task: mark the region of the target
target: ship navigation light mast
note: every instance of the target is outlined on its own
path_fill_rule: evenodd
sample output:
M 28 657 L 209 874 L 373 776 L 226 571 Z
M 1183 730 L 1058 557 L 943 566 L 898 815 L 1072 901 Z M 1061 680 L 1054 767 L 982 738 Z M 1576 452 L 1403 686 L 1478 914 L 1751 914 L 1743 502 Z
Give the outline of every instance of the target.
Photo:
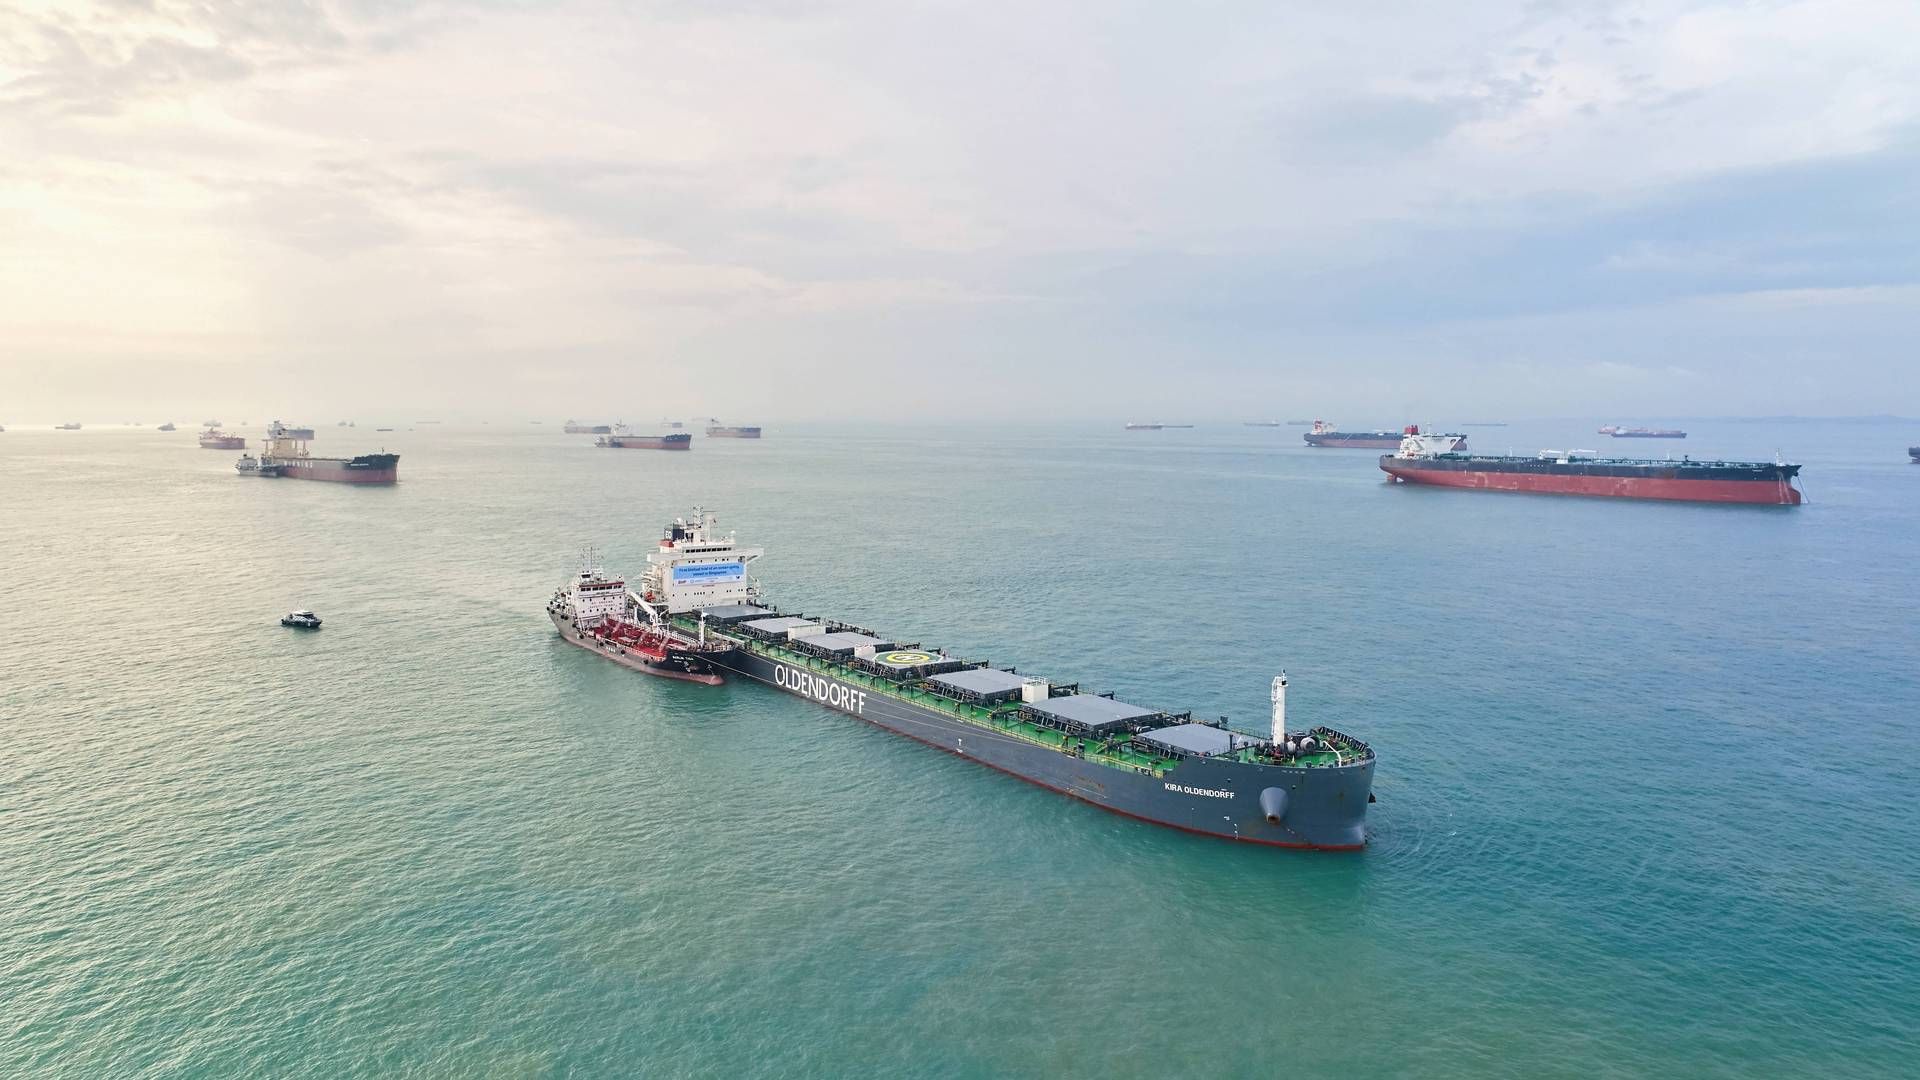
M 1286 730 L 1286 690 L 1288 683 L 1287 674 L 1283 671 L 1273 680 L 1271 692 L 1272 712 L 1272 742 L 1275 753 L 1286 750 L 1287 735 Z

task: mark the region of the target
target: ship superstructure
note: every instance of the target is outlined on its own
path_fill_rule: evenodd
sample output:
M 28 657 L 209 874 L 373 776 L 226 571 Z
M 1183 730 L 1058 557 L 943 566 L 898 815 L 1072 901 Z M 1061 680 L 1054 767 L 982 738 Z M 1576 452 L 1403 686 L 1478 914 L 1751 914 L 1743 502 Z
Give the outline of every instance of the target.
M 641 613 L 666 620 L 682 640 L 704 647 L 715 670 L 733 673 L 1118 813 L 1192 832 L 1281 847 L 1349 849 L 1363 847 L 1375 754 L 1365 743 L 1327 727 L 1296 731 L 1285 720 L 1285 676 L 1274 683 L 1272 728 L 1262 736 L 1174 713 L 975 661 L 836 619 L 783 611 L 765 602 L 746 565 L 764 554 L 719 531 L 713 514 L 698 511 L 669 525 L 631 601 Z
M 716 514 L 696 507 L 690 517 L 676 518 L 665 530 L 654 551 L 650 552 L 635 602 L 654 619 L 663 620 L 708 608 L 719 608 L 754 604 L 759 584 L 747 573 L 747 564 L 763 556 L 764 549 L 740 547 L 733 532 L 721 532 Z

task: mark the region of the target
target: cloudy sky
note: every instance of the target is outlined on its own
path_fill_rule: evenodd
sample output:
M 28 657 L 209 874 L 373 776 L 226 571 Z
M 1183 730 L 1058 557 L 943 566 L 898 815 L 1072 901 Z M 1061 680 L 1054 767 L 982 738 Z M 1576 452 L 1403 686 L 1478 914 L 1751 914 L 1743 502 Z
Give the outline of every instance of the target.
M 403 409 L 452 416 L 716 414 L 745 421 L 964 415 L 1199 418 L 1325 414 L 1373 424 L 1405 417 L 1920 413 L 1920 5 L 1910 0 L 1466 0 L 1382 3 L 718 0 L 702 3 L 0 1 L 0 420 L 273 411 L 315 419 Z

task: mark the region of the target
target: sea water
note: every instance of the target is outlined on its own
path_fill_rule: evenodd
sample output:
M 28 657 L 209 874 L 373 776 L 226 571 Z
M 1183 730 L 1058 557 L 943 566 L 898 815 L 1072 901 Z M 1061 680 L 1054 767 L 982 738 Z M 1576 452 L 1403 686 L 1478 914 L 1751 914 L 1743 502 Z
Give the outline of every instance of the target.
M 771 426 L 761 442 L 697 439 L 692 453 L 599 450 L 551 424 L 322 430 L 317 452 L 400 451 L 402 483 L 386 489 L 237 477 L 229 454 L 151 430 L 6 431 L 0 450 L 0 1076 L 1281 1076 L 1894 1076 L 1920 1061 L 1920 624 L 1920 474 L 1898 425 L 1696 423 L 1687 443 L 1610 443 L 1592 420 L 1471 430 L 1477 449 L 1530 453 L 1544 446 L 1804 461 L 1806 506 L 1763 508 L 1507 495 L 1387 485 L 1372 452 L 1305 448 L 1295 427 L 1121 432 L 1119 425 L 928 429 Z M 1286 668 L 1295 725 L 1329 724 L 1371 742 L 1379 754 L 1371 847 L 1359 854 L 1295 853 L 1195 837 L 1112 815 L 751 683 L 712 688 L 645 677 L 559 642 L 543 607 L 590 541 L 610 569 L 636 575 L 665 521 L 699 504 L 769 553 L 754 569 L 773 602 L 1139 702 L 1265 730 L 1269 680 Z M 299 606 L 323 615 L 319 633 L 282 629 L 277 616 Z

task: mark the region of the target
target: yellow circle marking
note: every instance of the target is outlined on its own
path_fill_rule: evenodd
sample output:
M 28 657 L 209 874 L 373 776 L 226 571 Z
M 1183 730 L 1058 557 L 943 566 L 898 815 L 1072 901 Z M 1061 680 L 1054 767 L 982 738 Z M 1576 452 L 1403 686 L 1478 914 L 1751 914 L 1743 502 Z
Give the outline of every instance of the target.
M 901 664 L 914 664 L 930 662 L 935 658 L 929 654 L 918 652 L 893 652 L 885 655 L 883 659 L 890 663 Z

